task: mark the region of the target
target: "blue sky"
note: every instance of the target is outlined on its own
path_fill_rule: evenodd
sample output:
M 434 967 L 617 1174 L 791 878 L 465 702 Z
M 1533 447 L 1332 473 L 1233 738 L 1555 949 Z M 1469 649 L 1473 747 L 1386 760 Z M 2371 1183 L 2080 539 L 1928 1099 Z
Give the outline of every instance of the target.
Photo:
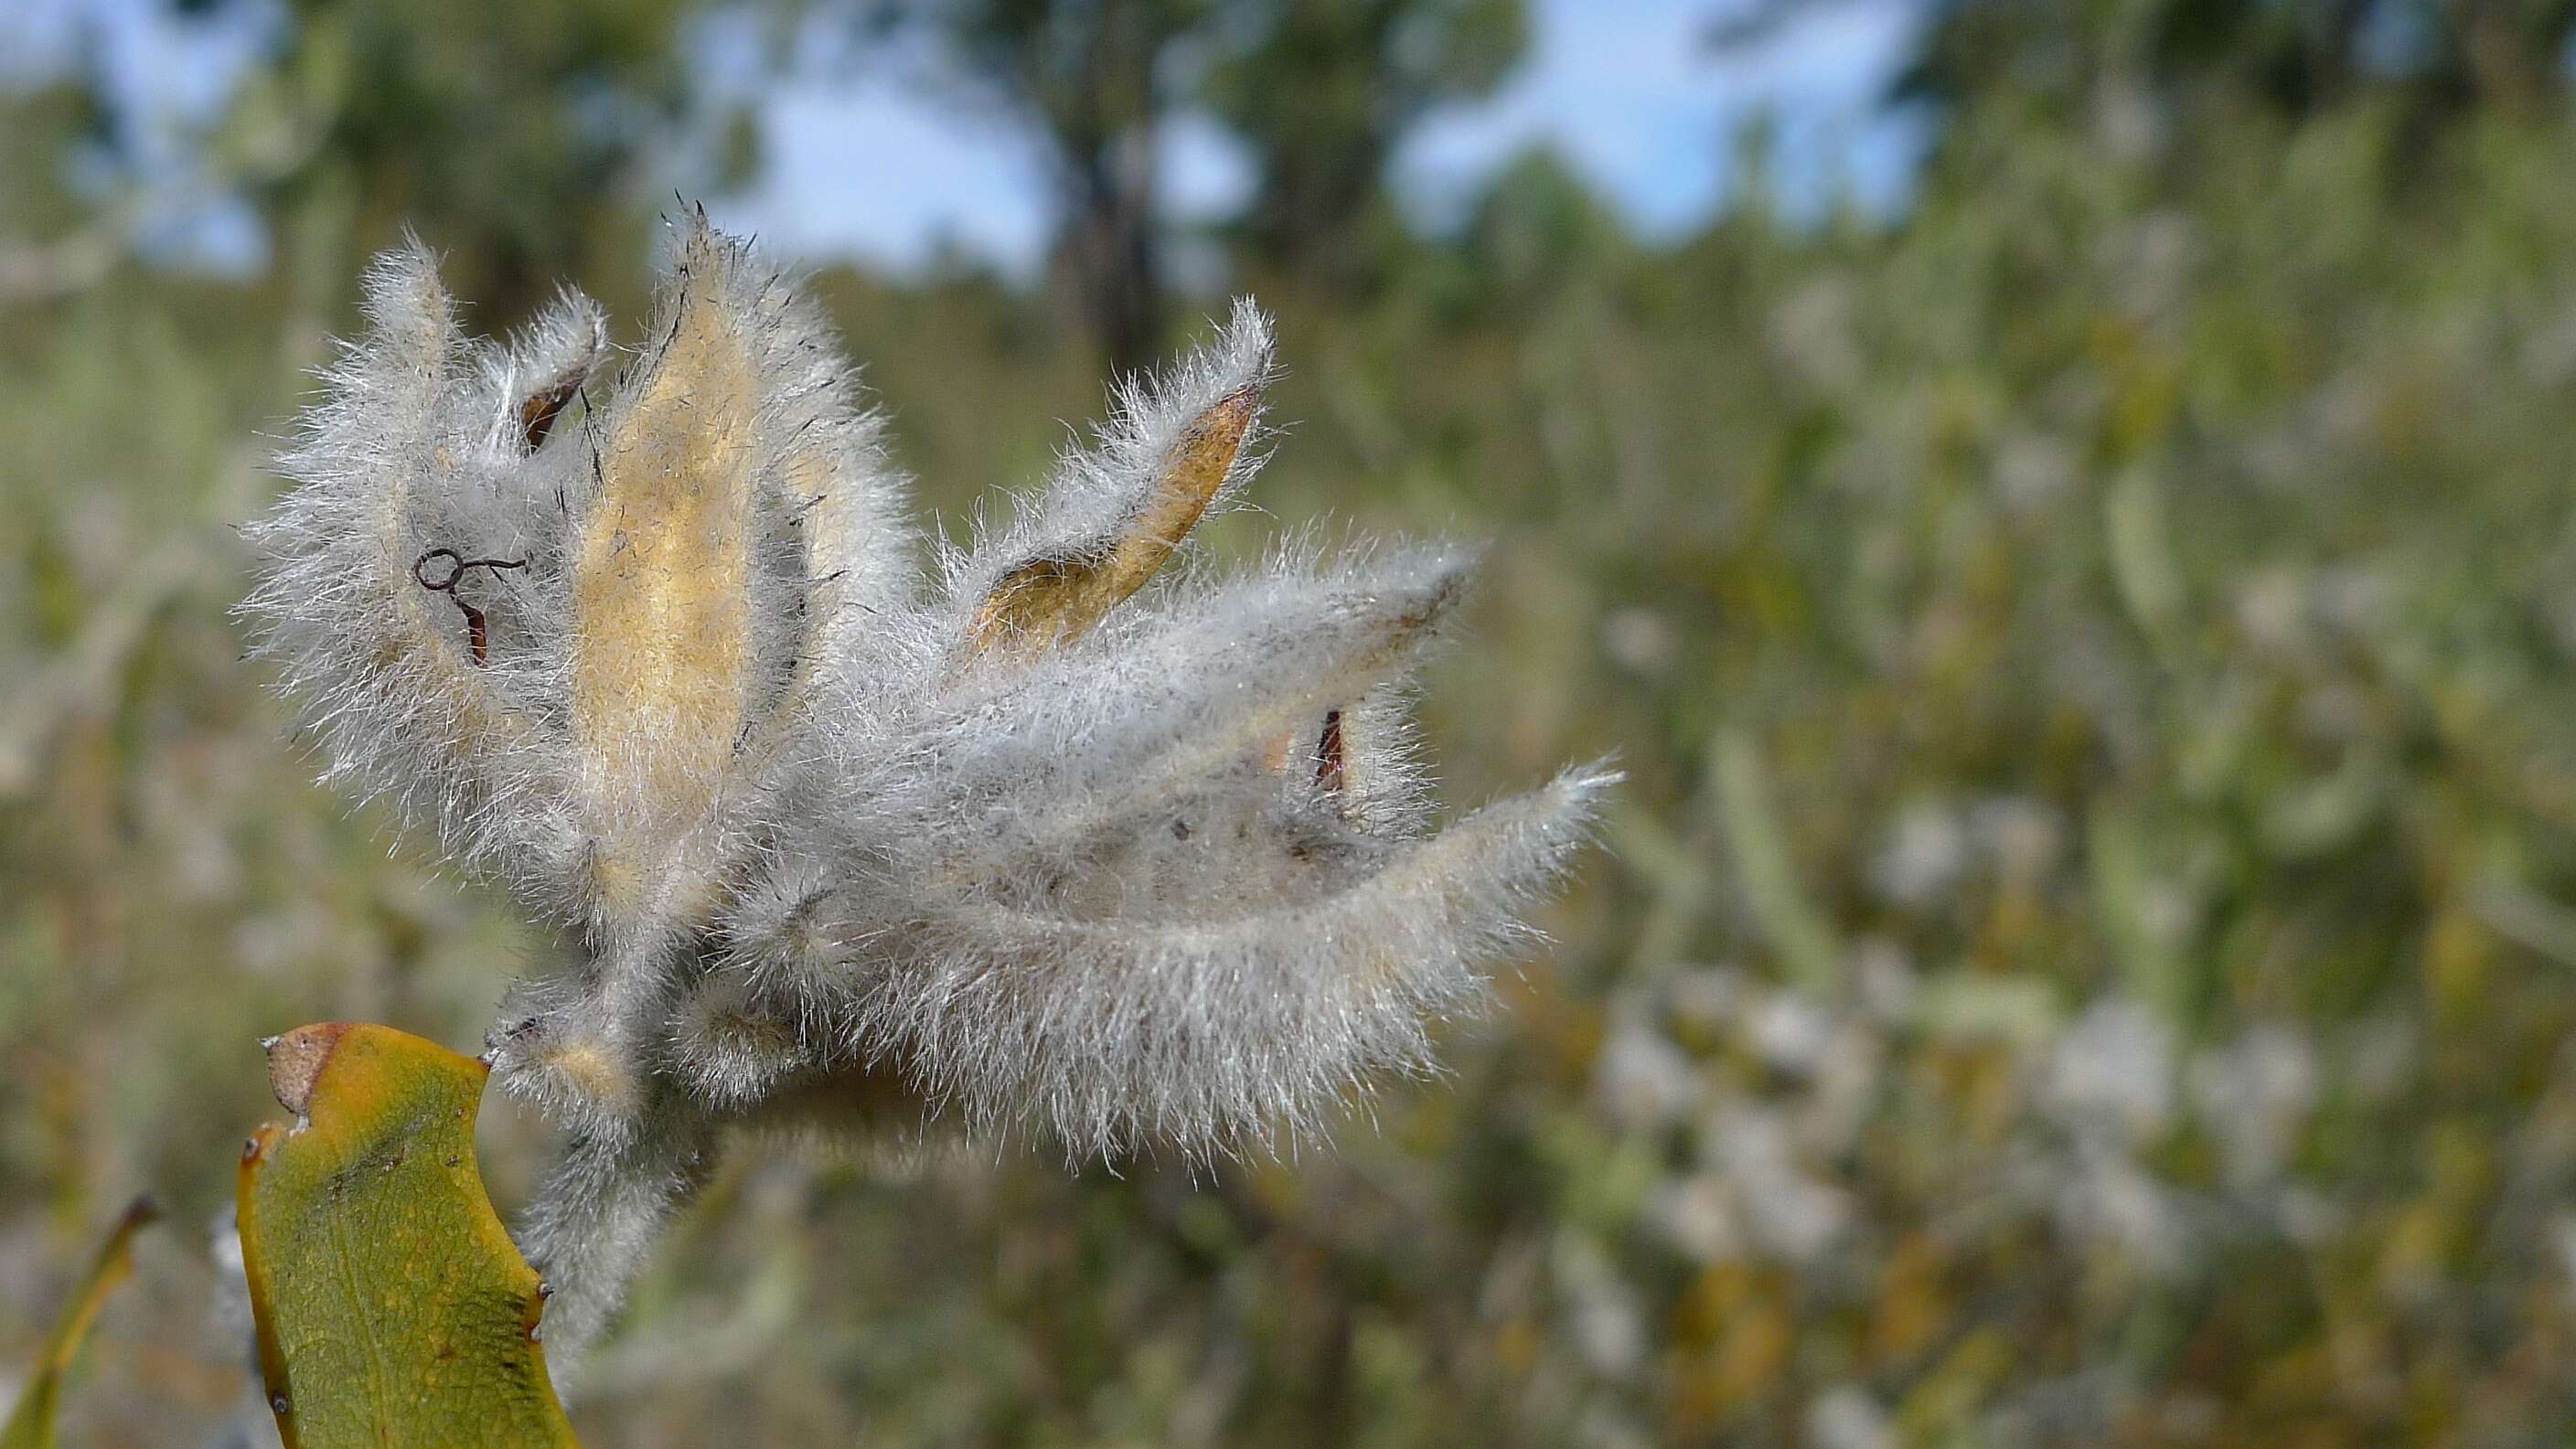
M 1881 209 L 1901 202 L 1922 139 L 1919 124 L 1884 114 L 1876 105 L 1922 18 L 1919 0 L 1844 0 L 1823 5 L 1754 53 L 1717 55 L 1700 42 L 1708 24 L 1741 0 L 1531 0 L 1536 34 L 1531 56 L 1492 98 L 1436 113 L 1408 140 L 1395 161 L 1399 195 L 1430 226 L 1454 215 L 1488 175 L 1527 147 L 1546 144 L 1564 155 L 1650 238 L 1678 236 L 1704 221 L 1723 198 L 1732 131 L 1755 114 L 1770 114 L 1780 131 L 1780 175 L 1791 205 L 1813 208 L 1842 193 Z M 816 67 L 761 88 L 767 169 L 757 186 L 711 203 L 730 226 L 757 231 L 773 249 L 808 260 L 855 258 L 893 269 L 917 269 L 945 246 L 1023 275 L 1035 265 L 1051 224 L 1038 144 L 1000 115 L 920 84 L 920 71 L 882 63 Z M 110 71 L 139 113 L 179 125 L 220 102 L 231 75 L 257 43 L 257 27 L 186 25 L 165 20 L 155 0 L 14 0 L 0 7 L 0 84 L 67 62 L 86 26 L 105 44 Z M 1166 210 L 1182 221 L 1225 215 L 1252 181 L 1238 146 L 1215 124 L 1184 115 L 1165 140 Z M 166 245 L 255 266 L 260 239 L 246 216 L 217 209 L 168 222 Z M 742 34 L 712 27 L 705 62 L 717 85 L 749 86 Z
M 1433 115 L 1404 146 L 1395 163 L 1399 192 L 1426 224 L 1443 221 L 1495 170 L 1529 145 L 1548 144 L 1566 156 L 1649 237 L 1672 237 L 1703 222 L 1723 197 L 1731 131 L 1766 109 L 1780 124 L 1784 176 L 1795 204 L 1818 205 L 1841 189 L 1881 208 L 1900 201 L 1920 147 L 1920 125 L 1884 114 L 1877 103 L 1912 42 L 1923 8 L 1909 0 L 1850 0 L 1824 6 L 1754 54 L 1718 56 L 1701 42 L 1709 22 L 1729 9 L 1729 0 L 1534 0 L 1533 54 L 1493 97 Z M 921 265 L 942 242 L 1017 271 L 1034 263 L 1050 224 L 1038 146 L 999 117 L 959 99 L 926 99 L 913 79 L 890 67 L 825 68 L 776 88 L 765 110 L 770 179 L 728 209 L 781 248 L 809 255 L 854 255 L 898 268 Z M 1226 215 L 1251 183 L 1243 157 L 1218 126 L 1184 116 L 1166 142 L 1167 209 L 1182 220 Z

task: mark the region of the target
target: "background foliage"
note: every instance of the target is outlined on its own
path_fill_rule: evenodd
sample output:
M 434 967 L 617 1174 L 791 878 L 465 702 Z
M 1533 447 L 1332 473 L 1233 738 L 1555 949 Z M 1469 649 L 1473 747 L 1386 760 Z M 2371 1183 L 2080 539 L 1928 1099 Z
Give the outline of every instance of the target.
M 1452 797 L 1468 801 L 1613 749 L 1631 771 L 1600 855 L 1548 921 L 1561 946 L 1501 983 L 1502 1009 L 1454 1034 L 1450 1080 L 1388 1093 L 1331 1148 L 1198 1178 L 1154 1162 L 1068 1175 L 1050 1160 L 819 1161 L 792 1151 L 741 1152 L 671 1239 L 576 1420 L 589 1442 L 949 1445 L 2524 1445 L 2576 1435 L 2576 428 L 2576 146 L 2564 95 L 2568 5 L 1955 0 L 1935 14 L 1903 103 L 1934 108 L 1937 141 L 1906 211 L 1784 220 L 1757 166 L 1702 235 L 1646 249 L 1544 154 L 1502 174 L 1455 237 L 1413 237 L 1338 165 L 1437 96 L 1488 84 L 1520 41 L 1510 6 L 1419 6 L 1457 53 L 1374 64 L 1398 6 L 1092 4 L 964 6 L 990 56 L 1051 24 L 1156 45 L 1163 26 L 1211 27 L 1152 73 L 1248 132 L 1274 186 L 1211 244 L 1282 319 L 1287 438 L 1258 495 L 1276 516 L 1495 539 L 1472 639 L 1434 672 L 1428 717 Z M 440 245 L 485 326 L 512 324 L 565 274 L 635 318 L 659 186 L 722 186 L 745 137 L 689 83 L 690 6 L 298 4 L 200 152 L 208 177 L 257 199 L 275 255 L 253 281 L 192 279 L 138 258 L 114 112 L 79 74 L 8 96 L 0 165 L 0 1254 L 0 1365 L 28 1366 L 99 1225 L 138 1187 L 205 1223 L 229 1194 L 235 1141 L 268 1111 L 254 1038 L 324 1016 L 382 1020 L 464 1047 L 536 939 L 490 896 L 385 850 L 381 821 L 312 790 L 223 612 L 242 587 L 231 525 L 266 496 L 260 456 L 352 302 L 357 261 L 407 220 Z M 828 269 L 818 278 L 941 516 L 1041 468 L 1140 325 L 1163 348 L 1214 304 L 1092 252 L 1073 207 L 1065 263 L 1036 291 L 965 273 L 915 283 Z M 145 1241 L 139 1285 L 108 1306 L 62 1437 L 78 1445 L 256 1443 L 227 1265 L 184 1231 Z M 536 1127 L 497 1108 L 484 1125 L 497 1195 L 522 1196 Z M 1034 114 L 1133 64 L 1107 44 L 1056 64 Z M 1711 25 L 1712 45 L 1753 44 L 1794 2 Z

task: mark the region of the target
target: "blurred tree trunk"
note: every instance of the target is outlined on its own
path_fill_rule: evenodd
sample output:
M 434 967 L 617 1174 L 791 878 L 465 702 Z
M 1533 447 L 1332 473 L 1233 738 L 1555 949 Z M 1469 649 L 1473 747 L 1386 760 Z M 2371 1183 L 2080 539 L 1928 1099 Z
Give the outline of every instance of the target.
M 1161 123 L 1176 108 L 1203 107 L 1228 124 L 1253 152 L 1260 180 L 1243 229 L 1255 249 L 1277 264 L 1345 284 L 1371 209 L 1382 199 L 1385 167 L 1404 131 L 1435 103 L 1488 93 L 1527 50 L 1524 0 L 1247 0 L 1220 8 L 1204 0 L 879 0 L 870 12 L 881 25 L 912 25 L 935 35 L 976 84 L 1030 122 L 1050 147 L 1062 225 L 1054 261 L 1057 275 L 1111 366 L 1133 372 L 1158 355 L 1166 309 L 1163 255 L 1157 211 Z
M 866 12 L 879 28 L 911 27 L 930 33 L 956 59 L 971 85 L 1028 122 L 1050 149 L 1051 180 L 1062 221 L 1051 266 L 1110 366 L 1127 373 L 1149 365 L 1158 352 L 1164 313 L 1163 259 L 1157 227 L 1158 141 L 1174 57 L 1208 16 L 1203 0 L 881 0 Z
M 2570 28 L 2576 24 L 2576 0 L 2454 0 L 2450 5 L 2442 70 L 2457 79 L 2457 88 L 2466 101 L 2521 115 L 2535 111 L 2564 89 Z
M 1245 141 L 1255 155 L 1260 180 L 1243 226 L 1254 249 L 1281 267 L 1341 285 L 1354 280 L 1372 208 L 1382 201 L 1386 167 L 1403 135 L 1434 105 L 1489 94 L 1528 49 L 1528 27 L 1523 0 L 1255 0 L 1239 12 L 1258 20 L 1215 69 L 1208 88 L 1210 105 Z
M 1178 8 L 1150 0 L 1093 0 L 1060 7 L 1090 15 L 1027 30 L 1013 40 L 1022 50 L 1011 69 L 1054 143 L 1057 199 L 1063 219 L 1055 261 L 1087 329 L 1111 367 L 1123 376 L 1150 366 L 1158 350 L 1164 315 L 1164 278 L 1157 224 L 1159 122 L 1163 107 L 1156 83 L 1161 54 L 1188 20 Z
M 1147 123 L 1071 159 L 1062 191 L 1069 222 L 1059 252 L 1088 329 L 1113 369 L 1124 376 L 1149 366 L 1157 353 L 1164 316 L 1163 272 L 1154 211 L 1157 170 L 1153 127 Z

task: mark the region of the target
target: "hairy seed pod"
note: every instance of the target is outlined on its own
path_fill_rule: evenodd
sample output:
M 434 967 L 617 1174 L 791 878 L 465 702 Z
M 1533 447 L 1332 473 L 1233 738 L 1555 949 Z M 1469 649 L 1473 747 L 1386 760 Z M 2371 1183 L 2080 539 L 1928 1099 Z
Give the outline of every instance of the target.
M 330 776 L 391 797 L 460 863 L 497 874 L 574 949 L 512 992 L 486 1046 L 502 1086 L 560 1122 L 571 1142 L 522 1235 L 557 1292 L 545 1329 L 559 1369 L 607 1324 L 656 1227 L 703 1173 L 720 1129 L 853 1130 L 911 1140 L 947 1121 L 984 1136 L 1047 1135 L 1073 1156 L 1168 1145 L 1195 1159 L 1323 1129 L 1358 1085 L 1430 1067 L 1436 1021 L 1480 1002 L 1484 966 L 1533 938 L 1526 920 L 1582 841 L 1610 773 L 1583 769 L 1439 829 L 1405 709 L 1409 675 L 1451 616 L 1475 561 L 1467 549 L 1285 546 L 1233 576 L 1168 567 L 1257 470 L 1273 352 L 1269 324 L 1249 303 L 1168 375 L 1120 388 L 1110 420 L 997 522 L 921 570 L 875 418 L 814 306 L 697 214 L 686 219 L 647 337 L 615 378 L 599 309 L 571 294 L 506 345 L 463 338 L 427 251 L 409 245 L 367 275 L 367 334 L 349 345 L 279 468 L 294 485 L 250 532 L 262 551 L 256 647 L 320 731 Z

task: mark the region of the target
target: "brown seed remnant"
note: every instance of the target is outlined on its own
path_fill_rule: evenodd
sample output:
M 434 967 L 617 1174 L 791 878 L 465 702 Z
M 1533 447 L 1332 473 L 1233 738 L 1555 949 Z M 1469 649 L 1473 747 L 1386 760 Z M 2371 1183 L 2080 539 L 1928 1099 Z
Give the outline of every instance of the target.
M 532 452 L 545 441 L 561 412 L 571 399 L 579 393 L 585 373 L 567 377 L 526 397 L 518 408 L 518 423 L 526 446 Z
M 520 439 L 526 452 L 533 453 L 546 441 L 564 409 L 578 395 L 609 350 L 602 320 L 592 306 L 567 298 L 548 321 L 560 342 L 528 359 L 540 380 L 521 391 L 514 413 Z
M 1338 793 L 1345 788 L 1345 751 L 1343 731 L 1343 710 L 1333 709 L 1326 712 L 1316 755 L 1316 778 L 1318 785 L 1326 791 Z

